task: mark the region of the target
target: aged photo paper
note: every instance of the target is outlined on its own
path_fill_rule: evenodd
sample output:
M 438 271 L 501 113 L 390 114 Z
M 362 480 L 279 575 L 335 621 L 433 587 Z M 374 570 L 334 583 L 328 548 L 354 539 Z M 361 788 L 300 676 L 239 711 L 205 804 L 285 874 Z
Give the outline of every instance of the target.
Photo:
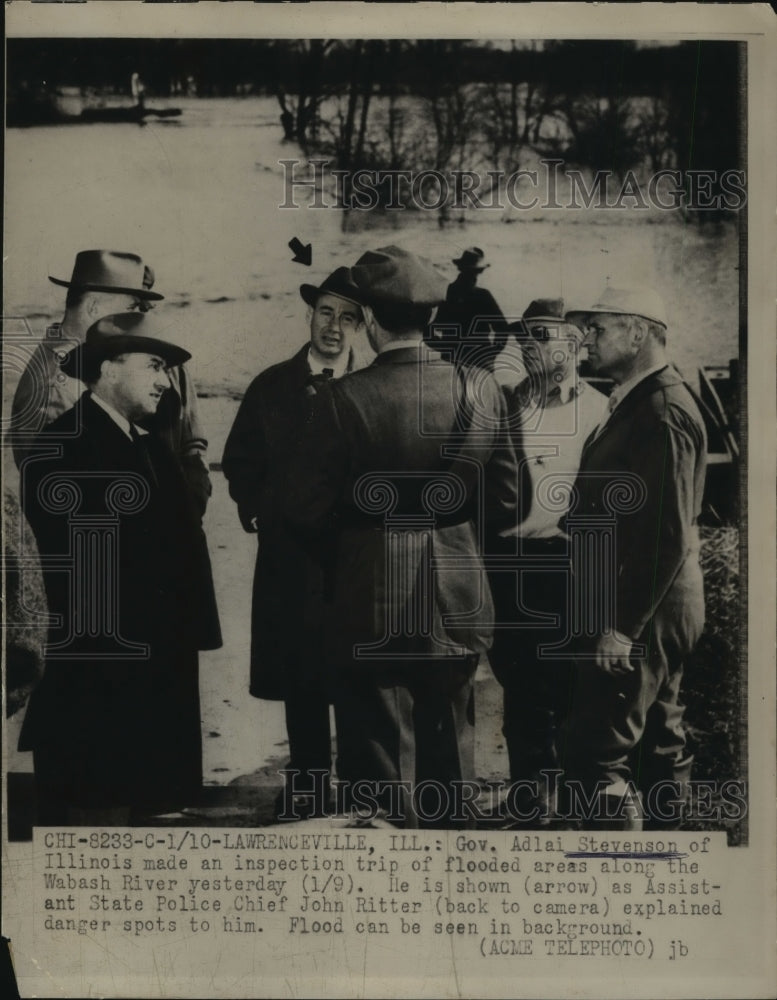
M 768 4 L 148 3 L 131 0 L 52 4 L 7 2 L 3 258 L 3 937 L 20 997 L 772 997 L 777 992 L 775 838 L 775 631 L 777 24 Z M 410 601 L 366 639 L 353 623 L 372 598 L 367 561 L 385 567 L 386 609 L 432 545 L 436 618 L 428 629 Z M 457 460 L 425 484 L 422 519 L 404 493 L 451 449 L 439 442 L 440 372 L 475 388 L 475 407 L 456 428 Z M 410 759 L 427 789 L 385 781 L 387 798 L 357 797 L 359 767 L 395 752 L 380 712 L 398 724 L 397 775 Z M 629 408 L 651 379 L 659 381 L 666 443 L 655 475 L 645 414 Z M 337 642 L 375 678 L 404 669 L 399 686 L 342 673 L 334 698 L 319 693 Z M 354 478 L 351 530 L 323 503 L 345 467 Z M 390 360 L 412 350 L 430 359 L 402 389 Z M 271 521 L 263 477 L 274 460 L 283 471 Z M 456 492 L 471 480 L 486 498 L 474 517 Z M 400 460 L 412 436 L 435 458 Z M 638 586 L 663 594 L 640 619 Z M 620 749 L 616 767 L 596 741 L 599 729 Z M 558 374 L 535 393 L 531 366 Z M 492 522 L 529 491 L 528 509 Z M 591 798 L 586 782 L 598 767 L 607 778 Z M 514 464 L 498 479 L 500 448 Z

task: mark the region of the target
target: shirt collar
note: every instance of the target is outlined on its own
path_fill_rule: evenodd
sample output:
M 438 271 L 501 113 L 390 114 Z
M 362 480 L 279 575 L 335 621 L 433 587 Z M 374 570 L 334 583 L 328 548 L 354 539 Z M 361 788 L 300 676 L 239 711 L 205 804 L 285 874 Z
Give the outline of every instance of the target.
M 325 369 L 331 369 L 333 378 L 338 378 L 348 373 L 352 370 L 353 362 L 353 351 L 350 347 L 346 356 L 342 355 L 335 361 L 329 363 L 319 361 L 313 357 L 309 346 L 307 357 L 307 362 L 311 375 L 322 375 Z
M 534 393 L 535 398 L 539 395 L 545 406 L 565 405 L 570 402 L 583 391 L 584 383 L 574 371 L 562 381 L 546 390 L 541 389 L 539 394 Z M 533 387 L 531 379 L 527 378 L 518 387 L 527 398 Z
M 403 339 L 396 339 L 389 341 L 383 345 L 377 353 L 382 354 L 394 350 L 413 348 L 420 348 L 423 344 L 423 338 L 405 338 Z
M 616 385 L 611 394 L 610 399 L 614 401 L 610 403 L 609 408 L 611 413 L 634 388 L 649 377 L 657 372 L 662 370 L 667 366 L 667 362 L 662 362 L 642 371 L 635 376 L 618 385 Z
M 575 371 L 566 377 L 566 378 L 550 391 L 548 395 L 550 400 L 558 399 L 561 404 L 566 404 L 576 397 L 582 390 L 582 382 Z
M 93 392 L 91 394 L 92 400 L 100 406 L 125 434 L 131 441 L 133 437 L 131 431 L 131 423 L 123 415 L 119 413 L 109 404 L 103 399 Z M 143 436 L 149 433 L 147 430 L 137 425 L 134 425 L 138 435 Z

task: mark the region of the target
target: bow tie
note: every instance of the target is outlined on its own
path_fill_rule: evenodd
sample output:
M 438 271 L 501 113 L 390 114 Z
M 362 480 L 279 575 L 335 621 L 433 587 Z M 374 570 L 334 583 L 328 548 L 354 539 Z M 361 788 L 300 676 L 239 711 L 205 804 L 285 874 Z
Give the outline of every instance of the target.
M 328 381 L 332 379 L 334 375 L 334 369 L 330 368 L 325 368 L 319 373 L 309 375 L 307 380 L 306 385 L 310 386 L 314 386 L 319 383 Z

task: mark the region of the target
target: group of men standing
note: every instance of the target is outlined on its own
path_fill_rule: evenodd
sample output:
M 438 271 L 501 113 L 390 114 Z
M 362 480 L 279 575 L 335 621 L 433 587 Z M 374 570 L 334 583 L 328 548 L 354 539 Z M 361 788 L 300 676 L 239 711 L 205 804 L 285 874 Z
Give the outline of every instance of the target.
M 696 525 L 701 506 L 706 452 L 704 426 L 691 394 L 665 356 L 667 321 L 659 295 L 646 290 L 608 288 L 586 312 L 566 313 L 561 299 L 534 299 L 518 322 L 509 324 L 476 278 L 486 268 L 483 251 L 473 247 L 454 260 L 461 276 L 450 286 L 428 261 L 393 245 L 370 252 L 300 292 L 308 308 L 309 340 L 292 358 L 261 373 L 248 387 L 227 440 L 222 465 L 244 530 L 259 535 L 252 607 L 251 694 L 284 701 L 290 752 L 286 786 L 276 805 L 279 819 L 325 814 L 333 808 L 382 808 L 389 820 L 409 826 L 472 823 L 479 818 L 474 751 L 474 676 L 486 655 L 504 691 L 504 730 L 511 772 L 507 819 L 520 822 L 634 823 L 634 801 L 653 822 L 676 822 L 690 768 L 679 700 L 682 665 L 702 629 L 703 603 Z M 72 467 L 127 469 L 150 480 L 148 514 L 186 507 L 192 530 L 204 508 L 191 468 L 201 453 L 183 401 L 196 402 L 179 363 L 187 359 L 150 325 L 150 315 L 125 313 L 91 325 L 63 367 L 73 374 L 81 354 L 88 393 L 73 410 L 82 434 L 107 412 L 132 447 L 139 430 L 148 430 L 143 466 L 109 444 L 80 449 Z M 60 551 L 73 520 L 38 511 L 42 481 L 64 466 L 46 455 L 27 462 L 25 507 L 43 555 Z M 171 389 L 152 384 L 145 413 L 125 407 L 130 359 L 152 357 Z M 511 332 L 521 344 L 522 379 L 505 389 L 492 373 Z M 49 665 L 29 715 L 50 717 L 73 677 L 52 688 Z M 578 350 L 584 342 L 592 368 L 616 382 L 610 400 L 577 377 Z M 181 598 L 152 618 L 195 635 L 184 615 L 203 604 Z M 353 344 L 365 335 L 376 356 L 372 364 L 355 371 Z M 177 434 L 163 441 L 158 412 L 170 397 Z M 67 436 L 61 417 L 42 434 L 33 450 Z M 29 739 L 46 771 L 47 722 Z M 171 660 L 168 640 L 152 638 L 150 663 Z M 330 704 L 334 704 L 337 784 L 332 786 Z M 151 285 L 95 283 L 106 295 Z M 72 765 L 76 784 L 93 787 L 92 775 Z M 91 660 L 77 682 L 93 684 Z M 483 291 L 490 301 L 463 315 Z M 61 524 L 58 540 L 47 538 L 52 520 Z M 163 546 L 157 525 L 145 540 Z M 201 637 L 199 648 L 212 648 L 213 635 Z M 162 491 L 159 466 L 171 473 Z M 139 726 L 132 750 L 146 737 Z

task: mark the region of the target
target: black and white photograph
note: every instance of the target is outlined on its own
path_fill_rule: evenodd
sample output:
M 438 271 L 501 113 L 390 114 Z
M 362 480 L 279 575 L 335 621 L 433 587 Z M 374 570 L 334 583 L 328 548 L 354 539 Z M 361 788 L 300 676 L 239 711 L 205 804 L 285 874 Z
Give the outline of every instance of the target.
M 631 5 L 489 4 L 111 4 L 90 0 L 84 5 L 7 5 L 2 426 L 5 747 L 3 937 L 18 996 L 705 996 L 774 995 L 774 877 L 775 121 L 775 22 L 768 5 Z

